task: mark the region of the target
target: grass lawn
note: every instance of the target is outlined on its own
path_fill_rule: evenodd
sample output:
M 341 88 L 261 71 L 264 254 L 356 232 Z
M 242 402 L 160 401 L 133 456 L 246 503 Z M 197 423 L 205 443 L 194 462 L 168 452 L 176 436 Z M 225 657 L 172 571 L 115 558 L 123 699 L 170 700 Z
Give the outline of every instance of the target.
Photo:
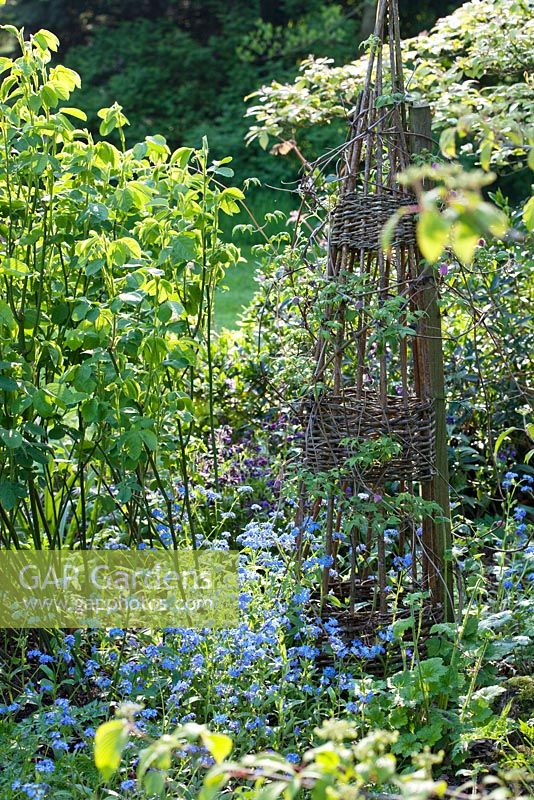
M 255 273 L 258 267 L 251 247 L 260 241 L 260 236 L 252 237 L 246 234 L 234 237 L 234 242 L 240 249 L 245 261 L 229 269 L 216 295 L 215 304 L 215 323 L 217 328 L 235 328 L 240 312 L 250 301 L 256 289 Z M 296 199 L 289 193 L 263 188 L 247 196 L 247 201 L 256 219 L 262 225 L 265 214 L 278 209 L 283 211 L 286 218 L 296 204 Z M 242 213 L 228 221 L 223 227 L 223 235 L 227 238 L 232 237 L 233 227 L 237 224 L 249 223 L 250 219 L 246 212 Z M 265 229 L 268 236 L 286 227 L 284 222 L 266 224 Z M 226 291 L 223 287 L 228 287 Z
M 246 262 L 238 264 L 230 268 L 226 274 L 221 287 L 217 291 L 215 302 L 215 323 L 217 328 L 235 328 L 238 317 L 243 307 L 249 303 L 256 289 L 255 274 L 257 267 L 250 245 L 241 244 L 240 249 Z

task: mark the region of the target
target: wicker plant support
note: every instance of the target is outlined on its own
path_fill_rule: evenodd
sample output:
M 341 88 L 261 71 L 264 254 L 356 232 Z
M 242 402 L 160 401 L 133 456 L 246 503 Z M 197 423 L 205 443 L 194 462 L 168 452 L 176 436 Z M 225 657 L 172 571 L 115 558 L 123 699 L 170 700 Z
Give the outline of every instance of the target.
M 351 477 L 359 483 L 377 485 L 387 481 L 429 481 L 435 472 L 434 462 L 435 458 L 434 443 L 435 423 L 432 400 L 387 396 L 385 405 L 368 395 L 358 399 L 357 389 L 344 389 L 341 394 L 329 394 L 309 403 L 306 412 L 304 454 L 307 467 L 316 474 L 338 468 L 344 477 Z M 350 462 L 357 452 L 359 443 L 378 439 L 386 436 L 403 448 L 387 462 L 364 468 Z M 347 438 L 354 442 L 352 447 L 346 442 Z
M 335 619 L 338 623 L 338 637 L 349 649 L 356 638 L 370 648 L 377 640 L 377 631 L 389 628 L 394 622 L 409 618 L 412 613 L 407 609 L 401 609 L 398 613 L 361 610 L 352 613 L 346 609 L 330 608 L 321 612 L 322 621 Z M 429 637 L 432 626 L 441 620 L 441 608 L 427 601 L 415 618 L 417 632 L 419 656 L 424 659 L 424 642 Z M 327 631 L 323 628 L 317 643 L 320 653 L 316 660 L 316 664 L 323 667 L 335 663 L 336 657 L 329 651 Z M 400 650 L 400 644 L 397 642 L 386 646 L 387 652 L 387 665 L 389 672 L 393 673 L 402 668 L 402 658 Z M 365 661 L 365 672 L 378 676 L 384 674 L 384 654 Z M 414 631 L 410 629 L 403 634 L 404 641 L 409 641 Z M 361 657 L 351 654 L 348 659 L 355 662 L 361 662 Z
M 384 530 L 388 516 L 386 503 L 350 515 L 344 525 L 348 499 L 371 489 L 378 499 L 386 496 L 392 483 L 399 482 L 401 492 L 435 502 L 437 477 L 436 432 L 444 428 L 443 396 L 436 392 L 435 364 L 442 359 L 439 323 L 427 324 L 429 301 L 428 281 L 417 246 L 414 223 L 415 199 L 396 179 L 410 164 L 400 43 L 398 0 L 378 0 L 375 30 L 371 39 L 366 77 L 354 109 L 346 146 L 339 150 L 338 177 L 339 196 L 330 217 L 327 266 L 319 284 L 327 287 L 328 297 L 314 342 L 312 385 L 301 409 L 303 460 L 307 469 L 318 477 L 318 497 L 308 497 L 303 480 L 296 525 L 324 513 L 324 542 L 326 555 L 350 568 L 350 590 L 340 613 L 351 617 L 347 635 L 364 635 L 388 617 L 387 574 L 395 555 L 411 554 L 410 578 L 413 589 L 430 590 L 430 601 L 437 614 L 450 600 L 451 591 L 445 579 L 445 545 L 431 517 L 411 521 L 400 509 L 399 537 L 395 542 L 386 541 Z M 375 572 L 372 607 L 362 608 L 358 599 L 371 573 Z M 323 568 L 321 587 L 322 603 L 336 589 L 329 565 Z M 387 253 L 382 248 L 381 236 L 385 225 L 394 214 L 397 218 Z M 297 562 L 304 556 L 303 538 L 297 537 Z M 353 554 L 365 552 L 365 567 Z M 331 154 L 326 154 L 323 166 L 330 168 Z
M 390 218 L 400 209 L 415 206 L 415 198 L 407 193 L 393 192 L 376 195 L 365 195 L 350 191 L 340 201 L 332 213 L 330 243 L 337 248 L 345 246 L 351 251 L 362 250 L 376 251 L 380 249 L 380 239 L 383 228 Z M 397 222 L 391 243 L 393 247 L 403 244 L 415 244 L 415 229 L 413 215 L 406 214 Z

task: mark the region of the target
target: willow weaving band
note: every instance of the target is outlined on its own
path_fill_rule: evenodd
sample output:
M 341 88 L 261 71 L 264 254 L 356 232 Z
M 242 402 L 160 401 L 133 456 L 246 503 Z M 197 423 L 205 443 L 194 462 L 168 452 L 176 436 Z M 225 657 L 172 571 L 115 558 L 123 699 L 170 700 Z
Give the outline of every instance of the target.
M 352 250 L 379 250 L 382 231 L 387 222 L 401 207 L 415 204 L 414 196 L 400 193 L 364 195 L 351 191 L 341 199 L 332 214 L 330 241 L 336 247 L 346 246 Z M 415 244 L 415 228 L 413 214 L 406 214 L 400 218 L 394 230 L 391 246 L 397 246 L 403 244 Z
M 351 476 L 363 483 L 376 484 L 386 481 L 402 480 L 427 481 L 435 474 L 435 418 L 432 400 L 388 396 L 385 409 L 378 400 L 363 396 L 362 400 L 356 398 L 354 389 L 347 388 L 340 394 L 328 393 L 317 399 L 308 401 L 304 414 L 304 455 L 306 466 L 315 473 L 338 469 L 343 476 Z M 368 467 L 356 462 L 359 447 L 366 442 L 377 440 L 382 437 L 387 437 L 401 445 L 397 453 L 382 463 L 375 462 Z

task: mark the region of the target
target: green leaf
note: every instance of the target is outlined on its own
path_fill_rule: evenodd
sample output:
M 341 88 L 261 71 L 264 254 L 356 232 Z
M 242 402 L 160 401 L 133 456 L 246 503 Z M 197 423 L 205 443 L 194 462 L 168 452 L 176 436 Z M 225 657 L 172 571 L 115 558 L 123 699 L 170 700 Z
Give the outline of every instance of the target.
M 27 264 L 20 260 L 15 258 L 5 258 L 0 264 L 0 274 L 16 277 L 25 277 L 29 271 Z
M 109 721 L 101 725 L 97 730 L 95 735 L 94 756 L 95 764 L 104 779 L 107 780 L 113 776 L 117 771 L 120 765 L 122 753 L 128 740 L 128 729 L 126 720 L 122 719 L 118 719 Z
M 0 439 L 8 449 L 17 449 L 22 446 L 23 442 L 23 438 L 21 434 L 17 431 L 12 429 L 6 429 L 0 426 Z
M 534 196 L 532 196 L 527 202 L 523 208 L 522 217 L 525 225 L 529 231 L 534 230 Z
M 208 732 L 202 732 L 202 740 L 204 745 L 208 750 L 218 765 L 219 764 L 232 752 L 233 743 L 231 738 L 225 734 Z
M 480 149 L 480 162 L 481 166 L 484 171 L 488 171 L 490 167 L 491 157 L 493 150 L 493 139 L 485 139 Z
M 398 620 L 392 625 L 393 634 L 400 637 L 404 633 L 409 630 L 415 630 L 415 618 L 411 616 Z
M 160 796 L 163 794 L 165 787 L 165 779 L 161 772 L 150 771 L 145 774 L 143 781 L 143 788 L 146 793 L 151 796 Z
M 76 118 L 82 121 L 87 121 L 87 115 L 81 110 L 77 108 L 71 107 L 60 107 L 59 112 Z
M 510 427 L 502 432 L 498 437 L 495 443 L 493 455 L 495 460 L 496 459 L 502 444 L 509 436 L 513 432 L 520 429 L 516 427 Z
M 10 392 L 17 391 L 18 385 L 16 381 L 4 375 L 0 375 L 0 390 Z
M 224 177 L 230 177 L 230 178 L 234 176 L 234 172 L 231 168 L 227 167 L 217 167 L 212 171 L 216 174 L 222 175 Z
M 95 147 L 95 152 L 97 156 L 104 164 L 117 168 L 121 160 L 120 152 L 117 148 L 108 142 L 103 141 L 97 143 Z
M 446 157 L 453 158 L 456 156 L 456 128 L 450 127 L 443 130 L 440 136 L 439 145 L 442 152 Z
M 435 207 L 429 207 L 420 213 L 417 225 L 417 241 L 422 254 L 430 263 L 435 263 L 442 253 L 447 242 L 451 226 L 451 223 L 443 217 Z
M 10 307 L 5 300 L 0 300 L 0 324 L 6 326 L 12 334 L 16 328 L 16 322 Z
M 130 304 L 140 304 L 144 300 L 146 296 L 145 292 L 141 291 L 135 291 L 133 292 L 124 292 L 119 294 L 118 297 L 123 303 Z
M 152 430 L 140 430 L 139 434 L 142 440 L 149 450 L 154 451 L 157 447 L 158 440 L 156 435 Z
M 0 74 L 5 71 L 9 69 L 13 66 L 13 60 L 7 57 L 0 57 Z
M 184 232 L 177 235 L 171 240 L 171 250 L 173 259 L 177 261 L 185 261 L 194 260 L 196 253 L 197 236 L 193 233 Z
M 142 252 L 139 244 L 136 240 L 131 237 L 123 237 L 117 240 L 118 242 L 126 247 L 134 258 L 141 258 Z
M 40 91 L 40 96 L 44 105 L 48 108 L 52 108 L 56 106 L 58 102 L 59 98 L 58 94 L 53 86 L 48 83 L 43 85 Z
M 222 211 L 226 214 L 231 215 L 239 212 L 239 204 L 235 201 L 244 199 L 244 194 L 237 188 L 230 187 L 222 192 L 220 196 L 220 206 Z
M 38 415 L 44 418 L 53 416 L 56 410 L 56 405 L 53 398 L 42 389 L 38 389 L 32 397 L 32 403 Z
M 10 511 L 15 507 L 17 500 L 25 497 L 27 493 L 24 486 L 8 480 L 0 480 L 0 502 L 5 510 Z
M 38 45 L 40 49 L 45 50 L 57 51 L 59 46 L 59 38 L 49 31 L 41 28 L 32 38 L 34 42 Z
M 139 432 L 135 431 L 131 431 L 126 436 L 124 440 L 124 445 L 128 455 L 133 461 L 138 462 L 143 451 L 143 441 Z
M 193 152 L 193 148 L 185 147 L 181 147 L 173 152 L 170 162 L 171 165 L 176 166 L 180 168 L 185 168 Z
M 480 232 L 476 230 L 464 220 L 460 219 L 453 225 L 451 234 L 452 246 L 455 253 L 464 264 L 469 264 L 472 262 L 474 255 L 480 236 Z
M 261 148 L 264 150 L 266 150 L 268 146 L 269 142 L 269 136 L 264 130 L 260 135 L 258 140 Z

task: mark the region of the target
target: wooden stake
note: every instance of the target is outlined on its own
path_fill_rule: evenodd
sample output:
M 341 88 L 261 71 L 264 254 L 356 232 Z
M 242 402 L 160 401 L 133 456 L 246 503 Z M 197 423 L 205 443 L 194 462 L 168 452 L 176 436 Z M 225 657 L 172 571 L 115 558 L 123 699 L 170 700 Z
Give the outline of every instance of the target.
M 448 447 L 446 425 L 445 388 L 441 320 L 435 276 L 432 267 L 423 267 L 420 276 L 423 280 L 422 303 L 425 313 L 420 326 L 421 335 L 426 338 L 430 365 L 430 391 L 434 402 L 436 421 L 435 445 L 436 449 L 436 474 L 432 480 L 429 494 L 439 505 L 443 512 L 444 522 L 434 522 L 433 529 L 429 569 L 431 577 L 429 584 L 433 587 L 439 601 L 443 603 L 445 619 L 450 622 L 454 617 L 454 595 L 452 569 L 452 543 L 448 461 Z M 427 103 L 415 103 L 409 109 L 409 142 L 412 155 L 420 153 L 424 150 L 432 151 L 431 109 Z

